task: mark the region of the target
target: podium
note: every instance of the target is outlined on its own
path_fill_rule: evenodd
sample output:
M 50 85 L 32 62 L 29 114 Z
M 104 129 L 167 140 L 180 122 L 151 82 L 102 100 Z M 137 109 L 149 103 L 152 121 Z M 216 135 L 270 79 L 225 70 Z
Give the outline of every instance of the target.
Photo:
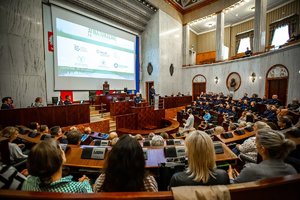
M 154 110 L 158 110 L 159 108 L 159 94 L 155 94 L 157 95 L 154 95 Z

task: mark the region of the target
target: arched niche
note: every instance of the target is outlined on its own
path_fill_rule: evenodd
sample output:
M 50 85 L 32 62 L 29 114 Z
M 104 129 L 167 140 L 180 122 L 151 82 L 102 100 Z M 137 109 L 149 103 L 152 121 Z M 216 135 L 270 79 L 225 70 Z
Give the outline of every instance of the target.
M 268 99 L 272 98 L 272 95 L 278 95 L 278 99 L 281 101 L 282 105 L 286 105 L 288 92 L 288 86 L 289 72 L 288 70 L 284 65 L 280 64 L 276 64 L 276 65 L 271 66 L 266 75 L 266 77 L 265 95 Z
M 206 78 L 205 76 L 201 74 L 197 74 L 192 80 L 192 90 L 193 100 L 196 100 L 196 97 L 200 95 L 202 91 L 203 92 L 206 93 Z

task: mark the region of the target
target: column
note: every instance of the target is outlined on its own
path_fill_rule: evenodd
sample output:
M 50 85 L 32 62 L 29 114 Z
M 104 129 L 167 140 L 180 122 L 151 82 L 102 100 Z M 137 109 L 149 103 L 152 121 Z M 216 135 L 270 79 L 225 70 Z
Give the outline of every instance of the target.
M 254 33 L 253 48 L 253 52 L 261 52 L 265 51 L 266 37 L 266 17 L 267 5 L 267 1 L 265 0 L 255 0 L 255 6 L 254 25 Z
M 217 16 L 216 33 L 216 61 L 220 61 L 224 60 L 224 14 L 223 12 L 219 12 L 218 14 L 217 12 Z
M 188 24 L 187 23 L 184 27 L 183 25 L 183 66 L 188 66 L 190 64 L 189 53 L 189 49 L 190 33 L 190 28 Z

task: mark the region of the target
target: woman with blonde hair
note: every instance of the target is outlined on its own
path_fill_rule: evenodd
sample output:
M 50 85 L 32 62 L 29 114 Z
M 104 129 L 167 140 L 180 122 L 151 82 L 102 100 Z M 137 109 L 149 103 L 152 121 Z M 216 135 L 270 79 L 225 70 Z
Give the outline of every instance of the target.
M 229 183 L 229 179 L 226 171 L 216 168 L 215 154 L 214 145 L 210 137 L 205 132 L 201 131 L 192 131 L 188 136 L 185 141 L 186 148 L 186 152 L 188 159 L 188 167 L 186 171 L 175 173 L 172 177 L 170 183 L 170 187 L 182 186 L 187 185 L 214 185 L 227 184 Z
M 294 174 L 297 174 L 297 171 L 290 165 L 285 163 L 284 160 L 287 156 L 289 152 L 295 149 L 295 143 L 290 140 L 285 138 L 283 134 L 277 131 L 268 128 L 266 129 L 262 129 L 257 131 L 256 138 L 256 147 L 258 152 L 262 157 L 263 161 L 258 164 L 250 163 L 245 165 L 244 168 L 238 176 L 233 180 L 233 174 L 232 169 L 229 168 L 228 173 L 232 183 L 239 183 L 259 180 L 260 179 L 276 177 Z

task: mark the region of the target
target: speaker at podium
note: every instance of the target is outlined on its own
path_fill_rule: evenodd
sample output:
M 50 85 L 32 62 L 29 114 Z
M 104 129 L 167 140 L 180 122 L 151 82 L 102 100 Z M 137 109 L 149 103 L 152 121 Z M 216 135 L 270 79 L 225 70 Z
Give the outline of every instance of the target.
M 109 85 L 107 81 L 105 81 L 103 85 L 103 94 L 108 95 L 109 93 Z

